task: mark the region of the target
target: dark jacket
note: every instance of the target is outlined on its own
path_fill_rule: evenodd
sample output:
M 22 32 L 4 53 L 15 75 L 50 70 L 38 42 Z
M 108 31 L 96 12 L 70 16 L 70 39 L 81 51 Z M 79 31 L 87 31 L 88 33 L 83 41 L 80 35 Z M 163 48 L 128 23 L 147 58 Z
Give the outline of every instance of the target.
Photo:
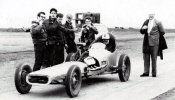
M 95 39 L 95 34 L 98 34 L 98 31 L 93 25 L 92 23 L 92 27 L 88 29 L 87 30 L 86 26 L 82 27 L 84 28 L 82 32 L 81 39 L 82 42 L 86 42 L 86 44 L 90 45 Z
M 143 45 L 142 53 L 143 51 L 143 53 L 147 53 L 148 51 L 149 50 L 145 48 L 148 46 L 149 46 L 148 41 L 148 34 L 147 29 L 142 29 L 142 27 L 146 25 L 147 27 L 148 25 L 149 20 L 146 20 L 143 24 L 140 30 L 140 33 L 143 34 L 144 34 Z
M 68 32 L 64 34 L 66 35 L 66 40 L 69 41 L 74 41 L 75 37 L 75 35 L 73 31 L 72 32 Z M 64 23 L 65 28 L 69 29 L 73 29 L 72 23 L 68 23 L 67 20 L 65 24 Z
M 36 26 L 32 26 L 30 30 L 31 36 L 34 44 L 41 43 L 42 42 L 46 42 L 47 35 L 45 31 L 44 30 L 43 26 L 42 25 L 38 25 Z
M 70 32 L 67 30 L 66 29 L 63 24 L 62 26 L 62 24 L 63 23 L 58 23 L 58 27 L 62 27 L 58 29 L 58 33 L 56 37 L 57 38 L 57 42 L 61 44 L 63 46 L 65 46 L 66 43 L 67 45 L 66 38 L 65 32 Z
M 158 55 L 159 55 L 161 60 L 163 60 L 163 50 L 168 48 L 166 42 L 166 41 L 163 35 L 160 35 L 159 42 L 159 48 Z
M 159 40 L 159 48 L 158 55 L 160 55 L 160 58 L 163 59 L 163 54 L 162 50 L 164 50 L 161 48 L 165 48 L 163 49 L 167 48 L 166 42 L 163 36 L 163 35 L 166 33 L 159 28 L 160 26 L 157 24 L 159 23 L 155 23 L 158 25 L 158 31 L 160 35 Z M 141 27 L 140 32 L 142 34 L 144 34 L 143 45 L 142 52 L 145 53 L 149 53 L 149 42 L 147 29 L 142 29 Z M 142 27 L 146 25 L 147 26 L 148 26 L 149 20 L 148 18 L 144 23 Z
M 52 19 L 48 19 L 44 21 L 43 24 L 44 27 L 46 31 L 47 35 L 47 39 L 48 45 L 52 45 L 56 44 L 60 43 L 58 44 L 64 45 L 65 44 L 63 36 L 64 35 L 60 33 L 60 31 L 64 33 L 65 32 L 71 31 L 72 30 L 68 30 L 62 25 L 58 24 L 58 23 L 55 18 L 54 20 Z
M 52 45 L 56 44 L 55 37 L 56 39 L 56 34 L 58 34 L 58 30 L 57 26 L 58 28 L 58 24 L 56 20 L 57 19 L 46 19 L 43 23 L 43 27 L 44 27 L 47 34 L 47 41 L 48 45 Z

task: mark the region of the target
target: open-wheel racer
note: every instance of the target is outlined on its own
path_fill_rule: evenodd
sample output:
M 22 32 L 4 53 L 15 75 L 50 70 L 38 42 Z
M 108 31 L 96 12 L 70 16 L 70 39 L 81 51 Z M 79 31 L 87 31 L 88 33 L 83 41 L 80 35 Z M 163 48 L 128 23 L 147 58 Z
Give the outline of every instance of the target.
M 56 84 L 60 84 L 65 85 L 66 93 L 67 91 L 68 96 L 72 97 L 76 97 L 79 93 L 81 86 L 81 84 L 82 78 L 86 77 L 87 78 L 91 76 L 97 75 L 108 74 L 113 74 L 118 73 L 119 75 L 119 79 L 123 82 L 129 81 L 128 80 L 130 75 L 131 65 L 130 58 L 125 54 L 120 55 L 119 60 L 117 60 L 117 42 L 112 34 L 108 34 L 109 36 L 109 43 L 110 49 L 109 51 L 106 47 L 107 45 L 103 43 L 103 38 L 102 40 L 103 35 L 99 36 L 91 45 L 88 49 L 87 51 L 83 52 L 77 60 L 72 61 L 71 59 L 67 59 L 67 61 L 61 64 L 50 67 L 36 71 L 32 72 L 31 68 L 28 64 L 24 63 L 18 66 L 18 67 L 15 74 L 15 84 L 17 91 L 23 94 L 28 93 L 33 85 L 43 85 Z M 71 54 L 69 57 L 71 58 Z

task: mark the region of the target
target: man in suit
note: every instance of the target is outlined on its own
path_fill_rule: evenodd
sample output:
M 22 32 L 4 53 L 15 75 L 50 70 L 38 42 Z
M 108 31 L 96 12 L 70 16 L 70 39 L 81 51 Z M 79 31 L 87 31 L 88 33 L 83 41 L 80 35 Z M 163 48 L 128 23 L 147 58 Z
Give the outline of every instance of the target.
M 144 73 L 139 77 L 144 77 L 149 76 L 150 64 L 150 59 L 151 57 L 152 65 L 152 77 L 156 77 L 157 71 L 157 59 L 159 43 L 159 39 L 160 35 L 164 35 L 165 33 L 164 29 L 161 22 L 156 20 L 157 19 L 154 19 L 155 14 L 154 13 L 150 13 L 152 14 L 149 14 L 149 19 L 146 20 L 143 25 L 140 31 L 141 34 L 146 34 L 144 35 L 143 46 L 143 51 L 144 67 Z

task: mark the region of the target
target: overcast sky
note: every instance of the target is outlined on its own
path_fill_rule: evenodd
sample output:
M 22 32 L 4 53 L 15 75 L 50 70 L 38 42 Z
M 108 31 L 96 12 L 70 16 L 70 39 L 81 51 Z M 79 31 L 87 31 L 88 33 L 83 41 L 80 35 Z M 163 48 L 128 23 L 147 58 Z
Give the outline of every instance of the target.
M 71 15 L 75 16 L 75 13 L 82 12 L 97 12 L 101 13 L 101 23 L 106 25 L 108 27 L 129 27 L 140 28 L 145 20 L 148 18 L 148 13 L 152 13 L 152 12 L 156 14 L 155 18 L 158 20 L 162 21 L 164 27 L 167 28 L 175 28 L 175 0 L 0 0 L 0 28 L 9 28 L 7 27 L 19 28 L 23 26 L 27 27 L 31 27 L 30 26 L 32 20 L 36 20 L 36 16 L 38 12 L 43 11 L 46 13 L 47 19 L 49 15 L 49 10 L 52 8 L 56 8 L 59 12 L 65 14 L 63 15 L 69 14 L 73 14 Z M 64 22 L 65 21 L 65 17 L 63 21 Z

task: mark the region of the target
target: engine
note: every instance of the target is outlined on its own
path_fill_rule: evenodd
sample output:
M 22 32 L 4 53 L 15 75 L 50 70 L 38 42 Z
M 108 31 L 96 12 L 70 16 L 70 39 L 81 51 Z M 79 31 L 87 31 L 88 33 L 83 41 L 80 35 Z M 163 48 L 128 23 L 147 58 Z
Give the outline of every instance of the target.
M 98 60 L 93 57 L 90 57 L 90 56 L 86 58 L 85 57 L 84 62 L 90 67 L 100 66 Z

